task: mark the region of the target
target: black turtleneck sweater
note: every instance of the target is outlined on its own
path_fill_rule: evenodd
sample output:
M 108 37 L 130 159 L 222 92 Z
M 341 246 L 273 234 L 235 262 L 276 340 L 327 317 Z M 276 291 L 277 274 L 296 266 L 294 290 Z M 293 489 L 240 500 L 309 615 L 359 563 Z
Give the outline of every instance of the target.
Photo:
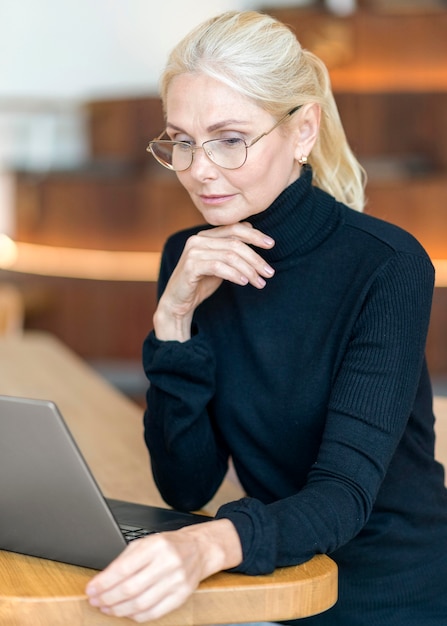
M 232 519 L 243 546 L 243 562 L 236 570 L 251 574 L 271 572 L 275 567 L 301 563 L 318 553 L 328 553 L 339 565 L 339 601 L 333 609 L 299 624 L 364 624 L 397 624 L 447 624 L 447 551 L 447 505 L 443 468 L 435 462 L 431 386 L 423 357 L 433 289 L 433 269 L 428 256 L 412 236 L 397 227 L 345 207 L 312 184 L 312 171 L 306 167 L 298 180 L 285 190 L 268 209 L 249 220 L 256 228 L 275 239 L 275 247 L 259 252 L 276 271 L 263 290 L 225 283 L 195 311 L 192 338 L 186 342 L 161 342 L 150 332 L 143 349 L 144 368 L 150 381 L 145 418 L 145 436 L 157 485 L 167 504 L 186 511 L 204 507 L 224 479 L 230 455 L 247 498 L 222 506 L 217 516 Z M 168 240 L 163 255 L 159 286 L 161 293 L 180 256 L 187 239 L 197 228 L 176 234 Z M 443 591 L 445 612 L 438 622 L 439 597 Z

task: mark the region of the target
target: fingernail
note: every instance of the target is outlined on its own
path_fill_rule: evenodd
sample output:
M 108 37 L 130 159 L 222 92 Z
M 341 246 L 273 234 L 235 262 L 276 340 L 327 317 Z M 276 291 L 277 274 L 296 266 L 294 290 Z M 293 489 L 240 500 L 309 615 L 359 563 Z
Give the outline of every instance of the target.
M 275 241 L 270 237 L 266 236 L 264 238 L 264 242 L 268 245 L 274 245 Z
M 265 266 L 264 269 L 265 273 L 271 276 L 275 273 L 275 271 L 272 267 L 268 266 Z

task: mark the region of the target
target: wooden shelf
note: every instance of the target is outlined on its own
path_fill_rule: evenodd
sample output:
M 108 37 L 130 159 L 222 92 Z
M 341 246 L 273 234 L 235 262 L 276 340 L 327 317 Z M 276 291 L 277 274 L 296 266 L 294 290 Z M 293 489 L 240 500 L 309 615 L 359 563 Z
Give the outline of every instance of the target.
M 292 27 L 303 46 L 319 54 L 330 68 L 332 84 L 335 91 L 347 91 L 361 93 L 419 92 L 424 91 L 447 92 L 447 9 L 428 7 L 410 11 L 396 8 L 391 12 L 380 10 L 371 6 L 359 10 L 347 17 L 341 18 L 320 10 L 265 8 L 266 11 Z

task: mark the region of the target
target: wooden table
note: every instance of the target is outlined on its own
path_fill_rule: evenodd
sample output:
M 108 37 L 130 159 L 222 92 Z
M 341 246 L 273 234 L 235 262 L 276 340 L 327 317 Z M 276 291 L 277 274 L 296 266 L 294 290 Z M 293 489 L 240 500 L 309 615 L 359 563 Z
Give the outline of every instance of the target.
M 53 337 L 45 333 L 31 332 L 20 336 L 0 338 L 0 394 L 15 395 L 53 400 L 57 404 L 105 495 L 110 497 L 159 506 L 165 506 L 152 480 L 147 451 L 142 438 L 142 409 L 111 386 L 84 362 Z M 202 582 L 197 590 L 183 606 L 151 624 L 155 626 L 170 626 L 251 621 L 273 621 L 304 617 L 324 611 L 335 603 L 337 596 L 337 569 L 335 563 L 323 554 L 300 566 L 278 569 L 271 575 L 254 577 L 222 572 Z M 21 555 L 0 551 L 0 626 L 95 626 L 134 623 L 127 619 L 106 617 L 88 604 L 84 591 L 87 581 L 95 574 L 92 570 Z M 206 508 L 211 514 L 224 502 L 241 496 L 238 486 L 226 480 L 219 492 Z

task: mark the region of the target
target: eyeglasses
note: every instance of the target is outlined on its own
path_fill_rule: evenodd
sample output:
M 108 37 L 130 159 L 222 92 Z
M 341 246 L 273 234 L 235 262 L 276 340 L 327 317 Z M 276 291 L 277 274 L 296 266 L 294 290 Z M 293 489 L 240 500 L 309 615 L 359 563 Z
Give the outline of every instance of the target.
M 199 146 L 183 141 L 173 141 L 160 139 L 166 131 L 162 132 L 157 138 L 149 142 L 147 149 L 162 166 L 177 172 L 186 171 L 192 164 L 195 151 L 199 149 L 203 149 L 207 157 L 215 164 L 225 169 L 237 169 L 243 166 L 246 161 L 249 148 L 256 144 L 259 140 L 272 132 L 283 122 L 301 107 L 297 106 L 282 117 L 272 128 L 256 137 L 248 145 L 243 138 L 235 137 L 210 140 L 206 141 Z

